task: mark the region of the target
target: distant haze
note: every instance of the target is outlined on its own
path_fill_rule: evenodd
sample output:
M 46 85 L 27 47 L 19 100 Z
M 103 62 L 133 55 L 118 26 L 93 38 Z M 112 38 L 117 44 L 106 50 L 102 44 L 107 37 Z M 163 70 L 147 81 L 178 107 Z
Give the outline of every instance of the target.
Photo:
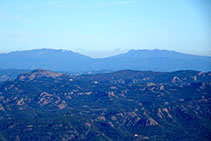
M 99 0 L 44 0 L 37 0 L 33 1 L 27 0 L 6 0 L 0 0 L 0 53 L 6 52 L 44 48 L 59 49 L 66 49 L 93 57 L 101 58 L 127 52 L 132 49 L 161 49 L 174 50 L 182 53 L 211 56 L 211 0 Z

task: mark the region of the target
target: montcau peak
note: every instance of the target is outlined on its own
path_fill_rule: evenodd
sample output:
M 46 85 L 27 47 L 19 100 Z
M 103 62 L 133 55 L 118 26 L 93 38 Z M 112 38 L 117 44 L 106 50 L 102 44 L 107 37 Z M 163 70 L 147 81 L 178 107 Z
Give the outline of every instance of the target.
M 29 81 L 41 78 L 52 78 L 56 79 L 54 78 L 59 78 L 65 75 L 66 74 L 54 72 L 42 69 L 36 69 L 36 70 L 23 74 L 19 75 L 16 80 L 25 81 Z

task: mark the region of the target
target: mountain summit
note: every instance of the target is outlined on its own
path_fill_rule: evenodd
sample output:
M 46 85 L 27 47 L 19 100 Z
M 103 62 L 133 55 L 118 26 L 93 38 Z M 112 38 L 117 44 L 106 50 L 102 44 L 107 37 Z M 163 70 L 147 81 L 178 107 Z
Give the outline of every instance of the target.
M 65 76 L 65 74 L 54 72 L 42 69 L 36 69 L 38 70 L 34 70 L 34 71 L 19 75 L 16 80 L 25 81 L 29 80 L 33 80 L 41 78 L 43 79 L 44 78 L 55 78 L 53 79 L 58 78 Z
M 32 70 L 40 68 L 56 71 L 77 72 L 100 71 L 104 70 L 115 71 L 126 69 L 138 70 L 147 71 L 167 71 L 186 70 L 211 71 L 211 57 L 192 55 L 185 54 L 173 51 L 163 50 L 131 50 L 126 53 L 113 56 L 105 58 L 93 58 L 77 53 L 70 51 L 59 50 L 47 49 L 37 49 L 39 50 L 18 51 L 5 54 L 0 54 L 0 64 L 1 68 L 6 69 L 28 69 Z
M 163 50 L 156 49 L 154 50 L 131 50 L 126 53 L 107 58 L 104 59 L 107 64 L 105 65 L 111 69 L 117 70 L 126 69 L 138 70 L 147 71 L 167 71 L 188 70 L 209 71 L 211 70 L 211 57 L 192 55 L 181 53 L 175 51 Z

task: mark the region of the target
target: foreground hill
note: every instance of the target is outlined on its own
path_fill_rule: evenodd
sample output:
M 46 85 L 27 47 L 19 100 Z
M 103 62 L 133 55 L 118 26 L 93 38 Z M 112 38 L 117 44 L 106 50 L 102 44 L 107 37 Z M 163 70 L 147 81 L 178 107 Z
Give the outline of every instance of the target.
M 121 54 L 114 56 L 100 59 L 96 59 L 86 56 L 70 51 L 59 50 L 47 49 L 37 49 L 39 50 L 18 51 L 5 54 L 0 54 L 0 64 L 1 68 L 6 69 L 27 69 L 31 70 L 35 69 L 40 68 L 57 71 L 64 71 L 73 73 L 77 72 L 100 71 L 108 70 L 109 71 L 115 71 L 127 69 L 137 70 L 154 71 L 162 71 L 167 72 L 165 71 L 187 70 L 187 69 L 203 71 L 211 71 L 211 57 L 184 54 L 173 51 L 161 50 L 131 50 L 125 54 Z
M 43 70 L 34 70 L 34 71 L 19 75 L 14 81 L 6 81 L 0 83 L 0 140 L 148 140 L 211 140 L 211 122 L 210 118 L 211 112 L 211 72 L 206 73 L 195 71 L 180 71 L 163 73 L 146 71 L 146 72 L 128 70 L 109 73 L 90 75 L 75 76 Z

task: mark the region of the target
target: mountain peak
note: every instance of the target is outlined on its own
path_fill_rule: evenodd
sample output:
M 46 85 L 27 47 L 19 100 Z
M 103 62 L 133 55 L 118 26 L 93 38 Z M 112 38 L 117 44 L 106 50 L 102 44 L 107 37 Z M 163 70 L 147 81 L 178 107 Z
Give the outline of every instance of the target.
M 38 69 L 36 69 L 31 72 L 37 73 L 38 72 L 43 72 L 47 71 L 47 70 L 40 68 Z
M 153 53 L 166 52 L 170 52 L 179 53 L 179 52 L 168 50 L 155 49 L 151 50 L 145 49 L 141 49 L 135 50 L 137 49 L 132 49 L 130 50 L 126 53 L 130 53 L 128 54 L 133 53 L 144 53 L 142 52 L 149 53 Z
M 42 69 L 37 69 L 35 70 L 34 70 L 28 73 L 19 75 L 16 80 L 24 81 L 29 80 L 31 80 L 29 81 L 37 79 L 42 78 L 55 78 L 53 79 L 58 78 L 63 76 L 66 74 L 54 72 Z

